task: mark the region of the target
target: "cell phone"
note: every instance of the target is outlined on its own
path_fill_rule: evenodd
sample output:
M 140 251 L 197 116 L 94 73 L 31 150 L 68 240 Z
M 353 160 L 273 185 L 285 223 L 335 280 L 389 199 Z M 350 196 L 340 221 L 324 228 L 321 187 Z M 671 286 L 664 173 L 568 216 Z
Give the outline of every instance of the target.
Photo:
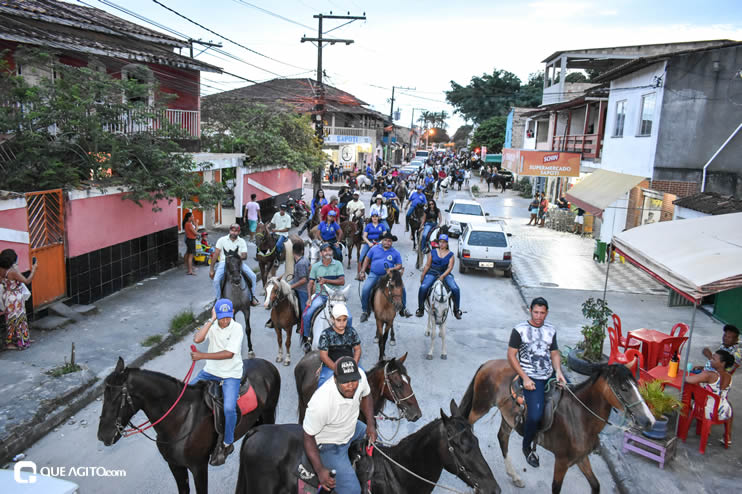
M 32 258 L 32 263 L 35 264 L 37 263 L 37 259 L 34 255 Z

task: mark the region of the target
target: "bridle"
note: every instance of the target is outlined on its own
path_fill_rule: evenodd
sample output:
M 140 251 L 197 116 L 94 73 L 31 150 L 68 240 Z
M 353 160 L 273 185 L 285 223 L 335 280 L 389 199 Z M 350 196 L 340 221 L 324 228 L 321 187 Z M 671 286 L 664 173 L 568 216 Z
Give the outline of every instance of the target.
M 396 303 L 394 300 L 394 296 L 392 292 L 395 287 L 393 283 L 393 279 L 391 274 L 387 274 L 388 278 L 386 285 L 383 290 L 384 296 L 389 303 L 394 307 L 396 311 L 402 310 L 402 302 Z
M 439 314 L 437 308 L 437 304 L 429 303 L 431 312 L 432 312 L 436 324 L 441 325 L 447 320 L 449 306 L 450 305 L 446 304 L 446 310 Z M 431 298 L 435 301 L 439 303 L 443 303 L 446 299 L 445 295 L 447 292 L 446 288 L 440 280 L 435 283 L 440 283 L 441 287 L 441 296 L 439 297 L 435 296 L 435 284 L 431 289 Z M 449 295 L 449 303 L 450 301 L 450 293 Z
M 624 415 L 627 411 L 633 418 L 632 408 L 645 402 L 640 397 L 640 400 L 633 403 L 629 403 L 624 398 L 621 393 L 616 392 L 613 385 L 607 378 L 606 382 L 614 395 L 624 409 Z M 612 423 L 607 419 L 600 416 L 591 409 L 583 402 L 580 400 L 572 390 L 570 386 L 563 386 L 576 401 L 591 414 L 609 426 L 613 426 L 619 428 L 624 428 L 623 425 L 617 425 Z
M 399 398 L 392 385 L 389 376 L 399 372 L 401 374 L 397 368 L 389 373 L 388 368 L 390 362 L 386 362 L 383 369 L 384 384 L 382 386 L 380 393 L 382 394 L 385 386 L 389 391 L 393 401 L 397 407 L 402 411 L 402 417 L 396 420 L 401 420 L 401 418 L 409 419 L 407 413 L 407 409 L 399 406 L 404 402 L 416 396 L 414 392 L 410 387 L 411 393 L 407 397 Z M 392 418 L 387 416 L 382 412 L 386 419 L 395 420 Z
M 461 473 L 466 479 L 470 485 L 474 487 L 476 491 L 479 487 L 478 483 L 474 481 L 471 475 L 467 470 L 464 465 L 460 460 L 456 453 L 455 449 L 451 443 L 452 440 L 466 431 L 466 428 L 461 430 L 450 436 L 446 433 L 447 448 L 450 454 L 454 461 L 455 466 L 457 471 Z

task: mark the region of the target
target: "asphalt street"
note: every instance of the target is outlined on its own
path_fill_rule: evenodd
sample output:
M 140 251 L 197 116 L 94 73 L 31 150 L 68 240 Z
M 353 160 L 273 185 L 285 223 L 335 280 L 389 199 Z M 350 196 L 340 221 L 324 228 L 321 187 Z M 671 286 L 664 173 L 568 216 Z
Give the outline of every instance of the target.
M 381 423 L 381 434 L 394 443 L 439 416 L 441 408 L 448 412 L 450 399 L 459 400 L 477 368 L 487 359 L 504 358 L 511 327 L 528 316 L 520 294 L 511 279 L 480 273 L 459 274 L 455 269 L 455 276 L 462 290 L 463 320 L 448 319 L 448 360 L 438 358 L 440 346 L 438 341 L 434 360 L 425 360 L 430 338 L 424 337 L 426 318 L 396 319 L 397 346 L 387 346 L 388 356 L 401 356 L 408 352 L 407 367 L 424 416 L 416 423 L 403 422 L 396 436 L 393 424 Z M 38 466 L 102 466 L 126 471 L 126 476 L 118 478 L 83 477 L 69 478 L 80 485 L 82 493 L 121 492 L 170 493 L 177 489 L 169 470 L 153 443 L 140 435 L 121 440 L 111 447 L 105 447 L 95 438 L 102 402 L 95 401 L 26 451 L 27 458 L 36 462 Z M 496 436 L 500 419 L 499 414 L 491 412 L 474 426 L 483 453 L 505 493 L 519 492 L 506 475 Z M 530 468 L 520 454 L 520 436 L 512 435 L 510 448 L 512 461 L 530 491 L 541 492 L 550 490 L 554 456 L 541 448 L 541 469 Z M 294 337 L 291 367 L 279 366 L 282 384 L 277 423 L 291 423 L 297 420 L 293 369 L 302 354 Z M 189 349 L 191 341 L 188 337 L 143 367 L 182 378 L 190 366 Z M 409 238 L 404 236 L 403 225 L 392 229 L 401 238 L 395 245 L 403 256 L 406 269 L 404 279 L 408 292 L 408 309 L 414 313 L 420 272 L 414 269 L 415 256 Z M 257 307 L 252 313 L 253 342 L 257 356 L 273 361 L 277 352 L 275 333 L 263 326 L 269 314 Z M 493 216 L 507 217 L 512 222 L 526 223 L 527 219 L 520 213 L 522 200 L 508 191 L 505 196 L 482 200 L 486 210 Z M 236 451 L 224 466 L 210 469 L 210 493 L 232 493 L 235 489 L 239 457 Z M 370 369 L 378 355 L 378 347 L 372 343 L 376 325 L 372 315 L 368 322 L 355 325 L 361 335 L 363 352 L 362 365 Z M 593 454 L 590 460 L 604 492 L 614 492 L 615 486 L 606 464 L 600 456 Z M 564 482 L 565 492 L 580 494 L 590 492 L 588 483 L 577 468 L 570 468 Z M 352 284 L 349 308 L 356 322 L 360 318 L 359 286 L 355 278 L 356 266 L 354 261 L 349 271 L 346 267 L 346 282 Z M 561 345 L 574 345 L 579 339 L 579 328 L 571 323 L 559 336 Z M 462 491 L 468 491 L 464 483 L 445 471 L 439 482 Z M 207 269 L 200 269 L 195 278 L 204 291 L 210 290 Z M 453 197 L 470 198 L 467 191 L 449 193 L 438 204 L 444 208 Z M 514 238 L 517 243 L 518 229 L 513 227 Z M 549 319 L 559 328 L 561 320 Z M 439 487 L 434 492 L 447 492 Z M 366 193 L 362 199 L 369 201 Z M 451 246 L 455 252 L 456 241 Z

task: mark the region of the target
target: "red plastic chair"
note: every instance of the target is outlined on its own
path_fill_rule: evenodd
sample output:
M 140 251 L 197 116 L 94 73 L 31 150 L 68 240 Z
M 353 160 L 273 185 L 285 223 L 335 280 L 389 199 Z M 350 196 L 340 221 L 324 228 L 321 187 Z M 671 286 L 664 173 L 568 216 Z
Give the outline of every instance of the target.
M 621 321 L 620 317 L 614 313 L 612 316 L 614 327 L 617 330 L 619 346 L 624 348 L 624 350 L 633 349 L 640 350 L 641 342 L 635 339 L 630 342 L 627 337 L 622 337 Z
M 696 434 L 701 436 L 699 448 L 699 453 L 704 454 L 710 431 L 712 425 L 724 425 L 724 446 L 728 449 L 730 441 L 731 429 L 731 418 L 724 420 L 718 420 L 718 410 L 720 397 L 700 386 L 694 386 L 691 392 L 693 400 L 693 408 L 689 412 L 686 417 L 681 417 L 678 429 L 678 436 L 685 442 L 692 421 L 696 418 Z M 705 411 L 706 404 L 708 399 L 714 400 L 714 411 L 711 418 L 706 418 Z
M 659 355 L 658 362 L 659 365 L 665 365 L 671 359 L 673 355 L 677 352 L 678 356 L 682 356 L 682 349 L 687 339 L 682 336 L 675 336 L 666 340 L 661 354 Z
M 607 330 L 609 337 L 611 350 L 608 362 L 609 365 L 614 363 L 627 364 L 631 362 L 636 358 L 637 358 L 636 362 L 639 368 L 631 370 L 637 376 L 639 369 L 643 368 L 643 356 L 638 350 L 631 348 L 621 353 L 618 342 L 619 335 L 617 330 L 612 327 L 608 327 Z
M 683 323 L 678 323 L 673 326 L 670 335 L 673 336 L 683 337 L 689 330 L 689 328 L 687 324 Z M 677 335 L 675 334 L 676 330 L 678 330 L 678 334 Z

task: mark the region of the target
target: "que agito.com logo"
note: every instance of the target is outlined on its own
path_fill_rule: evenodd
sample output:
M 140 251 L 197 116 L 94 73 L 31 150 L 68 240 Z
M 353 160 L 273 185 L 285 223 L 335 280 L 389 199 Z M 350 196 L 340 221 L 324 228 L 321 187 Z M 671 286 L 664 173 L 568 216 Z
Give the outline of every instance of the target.
M 31 461 L 20 461 L 14 464 L 14 480 L 20 484 L 32 484 L 37 482 L 38 475 L 53 477 L 126 477 L 126 470 L 121 470 L 109 469 L 102 466 L 74 466 L 70 467 L 60 466 L 43 466 L 38 468 L 35 462 Z

